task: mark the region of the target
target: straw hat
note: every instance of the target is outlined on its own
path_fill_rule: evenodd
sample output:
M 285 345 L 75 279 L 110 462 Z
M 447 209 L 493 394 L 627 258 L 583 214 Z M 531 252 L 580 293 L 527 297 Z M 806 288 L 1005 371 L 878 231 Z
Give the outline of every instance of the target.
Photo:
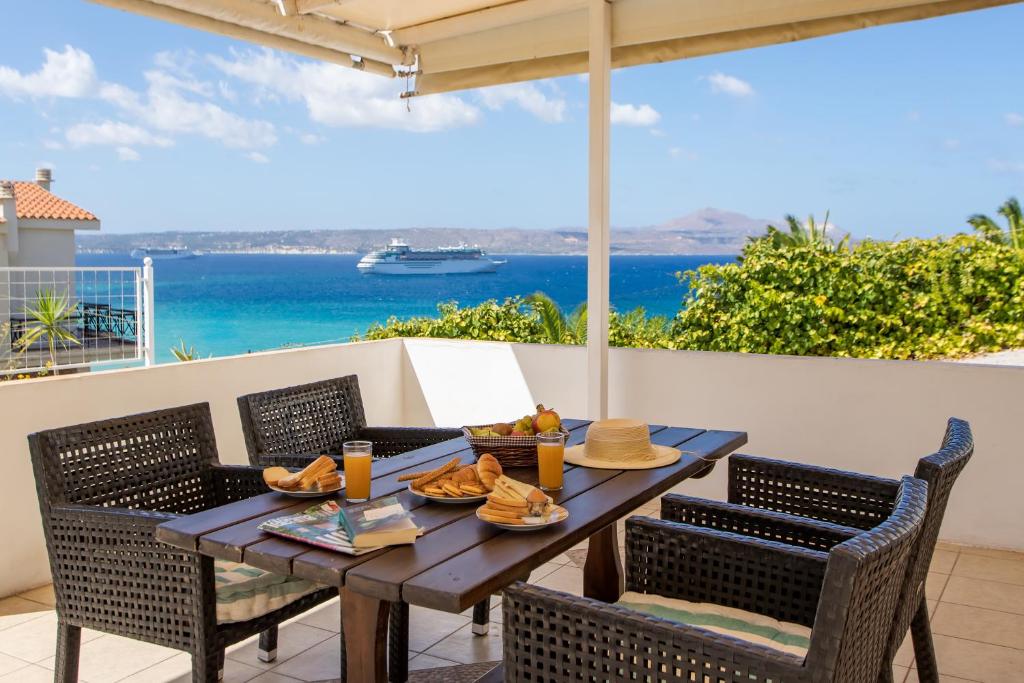
M 649 426 L 642 421 L 629 419 L 607 419 L 593 422 L 588 429 L 584 445 L 565 448 L 565 460 L 572 464 L 588 467 L 607 469 L 645 469 L 661 467 L 679 461 L 681 451 L 675 448 L 651 444 Z

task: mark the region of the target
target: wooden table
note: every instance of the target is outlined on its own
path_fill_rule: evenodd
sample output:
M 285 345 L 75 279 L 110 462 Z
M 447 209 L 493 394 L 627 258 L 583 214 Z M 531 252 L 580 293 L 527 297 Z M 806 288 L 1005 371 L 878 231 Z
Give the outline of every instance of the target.
M 399 601 L 458 614 L 589 537 L 589 548 L 584 570 L 584 595 L 608 602 L 617 600 L 624 588 L 616 535 L 616 521 L 686 479 L 707 475 L 717 460 L 746 443 L 746 433 L 671 427 L 651 426 L 652 442 L 683 449 L 682 459 L 673 465 L 649 470 L 608 470 L 566 466 L 563 490 L 553 497 L 570 512 L 566 522 L 532 533 L 508 532 L 480 521 L 474 516 L 476 505 L 434 505 L 407 492 L 407 484 L 396 481 L 402 473 L 436 467 L 457 454 L 465 463 L 476 460 L 464 439 L 454 439 L 373 463 L 373 497 L 396 494 L 426 533 L 412 545 L 393 547 L 357 557 L 327 551 L 264 533 L 256 527 L 268 519 L 302 510 L 315 503 L 315 499 L 296 500 L 273 492 L 163 523 L 155 532 L 159 541 L 226 560 L 246 563 L 278 574 L 288 574 L 339 587 L 348 679 L 351 683 L 386 681 L 387 621 L 390 603 Z M 566 445 L 583 443 L 588 421 L 564 420 L 570 432 Z M 508 470 L 509 476 L 535 484 L 536 467 Z

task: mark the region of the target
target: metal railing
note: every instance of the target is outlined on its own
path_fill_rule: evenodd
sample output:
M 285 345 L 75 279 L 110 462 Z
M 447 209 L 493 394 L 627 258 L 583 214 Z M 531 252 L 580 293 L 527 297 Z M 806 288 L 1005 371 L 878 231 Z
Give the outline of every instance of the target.
M 0 268 L 0 374 L 29 374 L 47 371 L 138 362 L 152 363 L 152 261 L 147 258 L 142 268 L 126 267 L 91 268 Z

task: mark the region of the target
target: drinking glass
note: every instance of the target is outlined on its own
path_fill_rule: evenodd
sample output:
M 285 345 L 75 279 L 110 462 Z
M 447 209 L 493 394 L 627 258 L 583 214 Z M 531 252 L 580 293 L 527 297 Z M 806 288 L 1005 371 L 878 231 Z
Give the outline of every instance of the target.
M 371 480 L 372 442 L 366 441 L 352 441 L 343 443 L 343 451 L 346 499 L 350 502 L 365 502 L 371 497 Z
M 537 434 L 537 445 L 540 488 L 545 491 L 557 491 L 562 489 L 563 485 L 564 455 L 564 434 L 559 432 Z

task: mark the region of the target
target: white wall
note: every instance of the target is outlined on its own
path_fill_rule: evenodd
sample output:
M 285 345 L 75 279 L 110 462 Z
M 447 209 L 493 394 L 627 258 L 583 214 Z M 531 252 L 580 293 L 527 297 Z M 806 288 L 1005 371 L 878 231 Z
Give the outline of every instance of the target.
M 13 267 L 40 267 L 44 268 L 63 267 L 73 267 L 75 263 L 75 234 L 73 230 L 65 229 L 49 229 L 27 228 L 22 225 L 19 230 L 19 250 L 17 254 L 11 256 L 9 265 Z
M 401 424 L 401 340 L 382 341 L 279 351 L 142 368 L 0 383 L 0 415 L 4 415 L 0 439 L 0 452 L 4 460 L 4 476 L 0 484 L 0 519 L 4 520 L 4 550 L 0 555 L 0 597 L 49 582 L 49 572 L 26 436 L 36 431 L 197 402 L 210 402 L 221 461 L 240 465 L 248 461 L 235 400 L 239 395 L 354 373 L 358 375 L 369 424 Z
M 975 435 L 976 453 L 954 489 L 941 534 L 945 539 L 967 544 L 1024 549 L 1024 497 L 1018 489 L 1024 478 L 1024 422 L 1020 419 L 1024 392 L 1024 367 L 987 366 L 946 362 L 887 361 L 720 353 L 612 349 L 610 355 L 610 415 L 639 417 L 653 423 L 748 431 L 749 443 L 742 452 L 806 462 L 891 477 L 913 472 L 917 459 L 938 449 L 948 416 L 969 419 Z M 585 375 L 585 354 L 583 348 L 518 345 L 514 348 L 535 398 L 567 415 L 582 415 L 586 405 L 580 382 Z M 681 489 L 693 495 L 725 499 L 725 467 L 718 467 L 707 479 L 685 483 Z

